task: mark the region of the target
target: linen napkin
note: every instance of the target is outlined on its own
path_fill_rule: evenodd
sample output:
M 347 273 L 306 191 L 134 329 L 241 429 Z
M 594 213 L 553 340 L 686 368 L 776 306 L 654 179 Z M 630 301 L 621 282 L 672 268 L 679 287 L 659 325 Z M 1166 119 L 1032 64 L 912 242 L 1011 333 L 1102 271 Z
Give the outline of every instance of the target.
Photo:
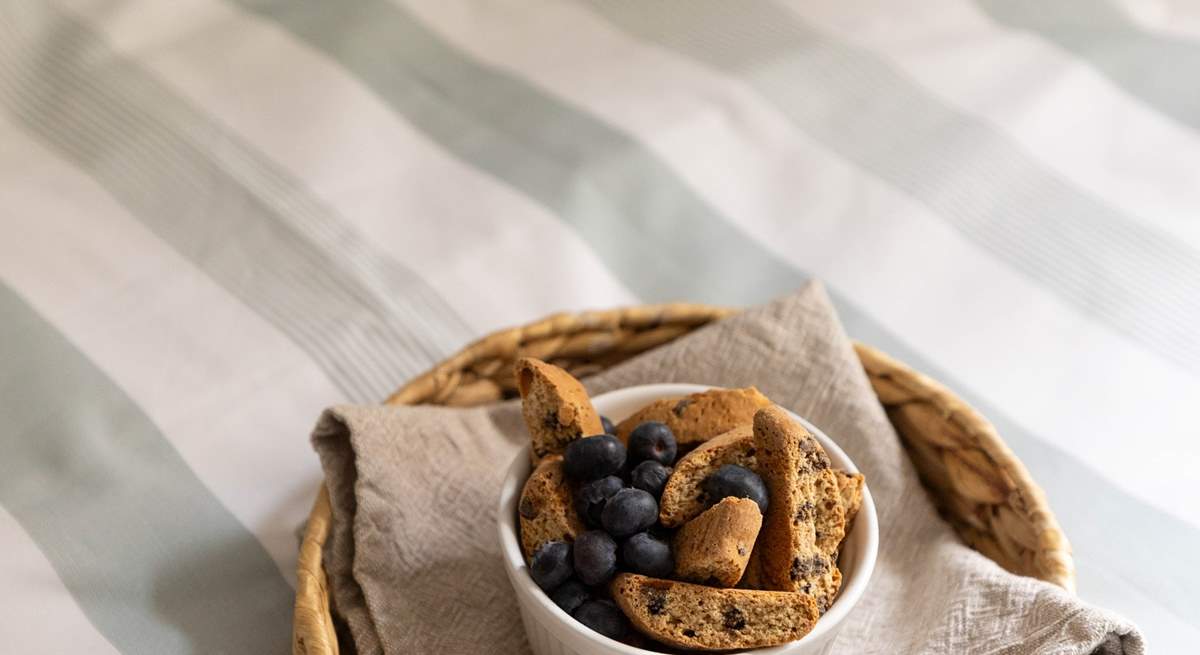
M 1141 655 L 1143 639 L 1130 622 L 1078 600 L 1053 585 L 1010 574 L 960 542 L 934 510 L 883 411 L 821 286 L 812 282 L 797 293 L 715 323 L 585 381 L 590 393 L 653 382 L 690 382 L 730 387 L 756 386 L 773 401 L 809 419 L 837 441 L 865 474 L 880 520 L 880 556 L 870 585 L 827 653 L 995 653 Z M 515 401 L 484 408 L 380 407 L 342 406 L 325 411 L 313 434 L 332 501 L 332 528 L 324 555 L 337 614 L 344 621 L 359 654 L 528 652 L 515 598 L 503 571 L 495 531 L 495 508 L 504 471 L 527 436 Z

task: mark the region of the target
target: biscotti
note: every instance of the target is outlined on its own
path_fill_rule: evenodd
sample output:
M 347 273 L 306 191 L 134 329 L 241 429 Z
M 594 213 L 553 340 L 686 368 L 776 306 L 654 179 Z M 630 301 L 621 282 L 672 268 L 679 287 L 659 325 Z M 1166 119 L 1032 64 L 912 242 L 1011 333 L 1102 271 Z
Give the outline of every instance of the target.
M 751 554 L 762 523 L 762 515 L 756 502 L 748 499 L 727 497 L 686 524 L 677 531 L 674 538 L 675 578 L 703 584 L 731 588 L 741 579 Z
M 830 463 L 823 449 L 806 429 L 794 420 L 781 408 L 773 406 L 759 411 L 754 415 L 754 435 L 759 472 L 769 488 L 770 503 L 756 547 L 758 583 L 766 589 L 810 594 L 822 612 L 831 604 L 840 586 L 841 576 L 831 555 L 819 546 L 814 519 L 804 520 L 805 513 L 816 513 L 819 504 L 824 507 L 821 495 Z M 833 478 L 834 498 L 838 486 Z
M 675 468 L 664 489 L 660 502 L 660 522 L 667 527 L 677 527 L 699 515 L 708 506 L 702 490 L 702 484 L 705 478 L 724 464 L 736 464 L 755 471 L 756 462 L 753 444 L 753 432 L 751 423 L 747 422 L 709 440 L 676 462 Z
M 682 452 L 736 427 L 750 422 L 755 411 L 770 404 L 770 400 L 753 387 L 742 389 L 714 389 L 682 397 L 659 400 L 643 408 L 617 425 L 617 437 L 627 443 L 631 431 L 645 421 L 658 421 L 666 424 L 672 431 Z
M 861 507 L 865 482 L 864 475 L 857 473 L 853 473 L 837 470 L 839 493 L 845 517 L 845 534 L 849 534 L 852 528 L 854 519 Z
M 525 483 L 518 506 L 518 512 L 522 550 L 528 562 L 539 547 L 545 543 L 558 540 L 572 542 L 576 536 L 586 530 L 573 507 L 572 491 L 563 473 L 562 456 L 552 455 L 544 460 L 533 472 Z
M 808 595 L 783 592 L 724 589 L 622 573 L 613 580 L 610 589 L 616 603 L 637 629 L 655 640 L 672 646 L 700 650 L 746 649 L 776 645 L 799 639 L 810 631 L 818 618 L 818 608 Z
M 527 357 L 517 361 L 515 369 L 518 390 L 522 399 L 522 411 L 531 439 L 531 452 L 535 463 L 550 455 L 561 454 L 568 444 L 581 437 L 603 434 L 604 430 L 600 418 L 581 383 L 563 369 L 537 359 Z
M 839 547 L 846 533 L 845 511 L 842 501 L 837 472 L 830 468 L 819 471 L 816 483 L 816 498 L 812 516 L 817 546 L 835 562 L 837 561 Z M 809 520 L 799 514 L 796 518 L 802 520 Z

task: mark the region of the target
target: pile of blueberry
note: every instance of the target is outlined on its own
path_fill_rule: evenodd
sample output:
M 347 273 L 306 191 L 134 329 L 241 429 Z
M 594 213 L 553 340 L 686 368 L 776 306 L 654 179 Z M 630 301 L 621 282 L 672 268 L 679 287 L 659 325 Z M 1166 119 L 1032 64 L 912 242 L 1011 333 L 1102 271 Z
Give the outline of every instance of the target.
M 607 584 L 619 570 L 666 578 L 674 570 L 669 531 L 658 524 L 658 503 L 676 458 L 677 442 L 670 428 L 662 422 L 644 422 L 631 431 L 627 446 L 614 436 L 612 423 L 605 418 L 603 422 L 607 434 L 583 438 L 571 443 L 564 452 L 563 469 L 576 488 L 575 505 L 578 515 L 590 529 L 576 537 L 574 544 L 558 541 L 546 543 L 534 554 L 530 568 L 533 579 L 563 610 L 588 627 L 611 638 L 620 639 L 627 633 L 626 619 L 613 602 L 605 598 Z

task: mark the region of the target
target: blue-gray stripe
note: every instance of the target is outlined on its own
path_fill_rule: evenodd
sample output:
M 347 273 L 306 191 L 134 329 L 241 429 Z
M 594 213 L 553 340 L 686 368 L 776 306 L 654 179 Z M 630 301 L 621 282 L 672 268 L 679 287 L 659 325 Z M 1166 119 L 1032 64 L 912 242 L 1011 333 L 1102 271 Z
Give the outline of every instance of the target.
M 658 301 L 682 298 L 734 304 L 756 302 L 799 286 L 809 276 L 785 263 L 753 241 L 698 198 L 674 174 L 633 139 L 547 95 L 519 79 L 470 59 L 425 29 L 403 9 L 384 1 L 363 1 L 351 7 L 312 0 L 270 3 L 248 1 L 239 3 L 275 21 L 349 70 L 402 116 L 457 156 L 540 202 L 581 233 L 614 274 L 644 299 Z M 979 398 L 966 398 L 992 418 L 1017 452 L 1024 454 L 1049 494 L 1068 532 L 1083 536 L 1076 548 L 1082 566 L 1102 566 L 1185 613 L 1196 601 L 1186 590 L 1200 584 L 1200 531 L 1139 502 L 1023 428 Z M 958 388 L 952 376 L 935 368 L 836 292 L 834 298 L 851 334 L 892 353 Z M 1161 536 L 1153 541 L 1096 533 L 1104 527 L 1092 522 L 1091 515 L 1098 505 L 1120 512 L 1130 535 L 1153 533 Z M 1188 562 L 1172 576 L 1145 576 L 1144 562 L 1156 559 L 1162 542 L 1170 542 L 1178 562 Z
M 44 3 L 4 3 L 0 30 L 0 105 L 37 137 L 92 176 L 150 230 L 298 344 L 351 400 L 372 401 L 383 397 L 400 382 L 422 370 L 471 336 L 462 321 L 414 272 L 380 254 L 301 185 L 131 61 L 119 55 L 82 22 L 56 12 Z
M 1186 37 L 1151 32 L 1140 26 L 1120 7 L 1110 0 L 976 0 L 977 4 L 995 20 L 1004 25 L 1036 34 L 1079 57 L 1124 90 L 1160 112 L 1193 129 L 1200 128 L 1200 41 Z
M 31 536 L 91 622 L 122 653 L 287 653 L 293 592 L 261 545 L 197 478 L 148 417 L 114 383 L 8 287 L 0 283 L 0 417 L 0 501 Z M 29 635 L 28 647 L 35 649 L 37 635 Z
M 1200 334 L 1191 327 L 1200 322 L 1200 255 L 1182 243 L 1111 207 L 1067 181 L 986 122 L 944 104 L 873 53 L 822 34 L 785 9 L 771 3 L 755 3 L 753 11 L 718 0 L 642 2 L 613 0 L 588 3 L 595 11 L 628 32 L 744 80 L 810 137 L 911 196 L 972 242 L 1071 306 L 1193 374 L 1200 373 Z

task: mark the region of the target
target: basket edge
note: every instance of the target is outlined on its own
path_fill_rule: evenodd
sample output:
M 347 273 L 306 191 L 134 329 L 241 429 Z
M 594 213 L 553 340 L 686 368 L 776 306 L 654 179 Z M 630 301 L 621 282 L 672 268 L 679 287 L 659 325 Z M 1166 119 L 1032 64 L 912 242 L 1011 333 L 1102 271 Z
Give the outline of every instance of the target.
M 297 583 L 294 610 L 292 644 L 293 655 L 339 655 L 339 647 L 333 623 L 327 579 L 322 560 L 323 547 L 328 535 L 332 516 L 328 488 L 322 483 L 306 524 L 297 567 Z
M 1023 463 L 1000 436 L 990 421 L 940 382 L 921 373 L 872 346 L 855 341 L 855 349 L 870 379 L 884 378 L 908 388 L 914 395 L 914 399 L 929 403 L 947 420 L 956 422 L 988 458 L 1013 480 L 1012 492 L 1019 497 L 1018 509 L 1033 528 L 1036 538 L 1040 579 L 1054 584 L 1074 594 L 1076 590 L 1076 575 L 1069 542 L 1050 506 L 1044 492 Z M 881 398 L 881 403 L 887 406 L 894 403 L 887 403 Z M 962 535 L 962 526 L 956 526 Z

